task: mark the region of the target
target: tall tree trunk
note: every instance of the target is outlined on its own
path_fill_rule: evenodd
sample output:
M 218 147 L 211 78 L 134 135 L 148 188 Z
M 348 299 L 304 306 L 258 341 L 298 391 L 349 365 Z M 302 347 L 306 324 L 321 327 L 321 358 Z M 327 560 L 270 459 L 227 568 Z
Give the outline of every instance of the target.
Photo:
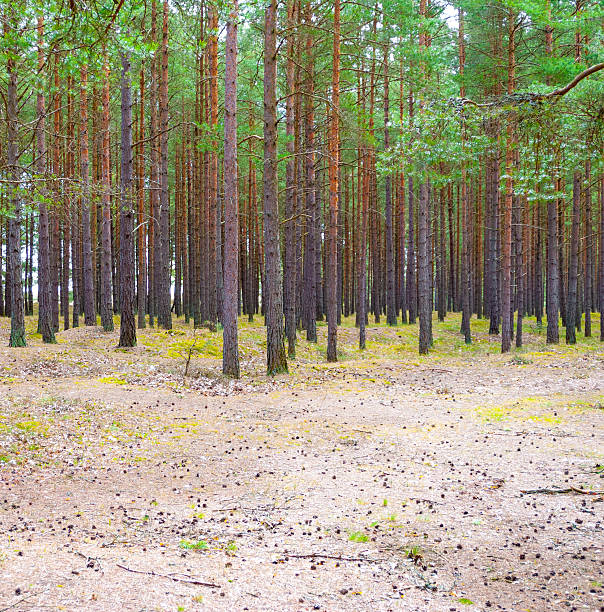
M 211 222 L 210 217 L 210 182 L 209 178 L 210 164 L 210 154 L 207 150 L 202 153 L 202 191 L 203 195 L 202 204 L 202 264 L 201 277 L 202 281 L 201 310 L 201 317 L 203 321 L 208 321 L 211 319 L 210 312 L 210 292 L 214 290 L 214 286 L 210 279 L 210 239 L 215 230 L 211 230 L 210 226 Z M 209 85 L 204 74 L 202 85 L 203 118 L 206 125 L 210 124 Z
M 265 278 L 263 300 L 265 310 L 267 334 L 267 374 L 272 375 L 287 371 L 287 361 L 284 343 L 282 294 L 279 229 L 278 193 L 277 176 L 277 128 L 276 105 L 276 76 L 277 60 L 276 37 L 276 20 L 277 4 L 276 0 L 270 0 L 265 9 L 264 54 L 264 171 L 263 175 L 264 191 L 264 224 Z
M 401 166 L 397 193 L 398 217 L 398 275 L 397 273 L 399 297 L 398 299 L 401 312 L 401 323 L 407 323 L 407 301 L 405 281 L 406 253 L 405 228 L 405 166 L 404 147 L 401 147 Z M 404 121 L 404 107 L 405 103 L 403 73 L 403 62 L 401 59 L 400 90 L 400 103 L 399 110 L 401 130 L 401 136 L 403 131 Z
M 558 292 L 560 303 L 560 315 L 564 326 L 566 326 L 566 296 L 564 272 L 565 268 L 564 261 L 565 250 L 564 246 L 565 240 L 565 235 L 566 211 L 562 199 L 558 199 L 558 272 L 559 288 Z M 563 184 L 561 175 L 557 180 L 557 191 L 560 192 Z
M 0 316 L 5 316 L 5 298 L 3 285 L 2 278 L 3 260 L 2 253 L 3 233 L 2 228 L 2 223 L 0 219 Z M 4 198 L 0 195 L 0 202 L 4 203 L 3 202 Z
M 139 143 L 137 150 L 137 227 L 138 258 L 137 281 L 137 324 L 139 329 L 146 328 L 146 323 L 147 273 L 146 239 L 144 208 L 145 201 L 144 174 L 144 157 L 145 114 L 144 110 L 145 98 L 145 88 L 144 67 L 142 65 L 140 75 L 139 125 L 138 134 Z M 152 223 L 152 220 L 147 223 Z
M 216 300 L 217 320 L 222 322 L 223 292 L 223 261 L 222 257 L 223 233 L 223 195 L 218 188 L 217 191 L 216 224 Z M 221 164 L 217 164 L 217 184 L 221 185 L 220 168 Z
M 67 132 L 65 140 L 64 167 L 64 175 L 67 179 L 68 184 L 64 189 L 63 246 L 63 257 L 62 261 L 63 267 L 61 290 L 62 305 L 65 331 L 70 328 L 70 314 L 69 310 L 70 304 L 69 287 L 70 265 L 70 256 L 72 216 L 74 212 L 74 192 L 71 186 L 74 176 L 74 162 L 73 147 L 75 146 L 74 137 L 73 108 L 73 78 L 68 75 L 67 82 Z M 77 289 L 76 280 L 74 275 L 73 289 L 74 305 L 74 314 L 76 313 L 75 304 L 77 297 Z M 75 271 L 76 261 L 72 260 L 71 268 Z
M 323 164 L 325 153 L 318 157 L 320 164 L 317 173 L 315 200 L 314 220 L 315 222 L 314 230 L 315 240 L 315 264 L 314 268 L 315 272 L 316 308 L 316 321 L 322 321 L 324 313 L 324 288 L 322 280 L 322 267 L 324 251 L 324 241 L 321 239 L 323 234 L 323 227 L 322 218 L 325 219 L 325 205 L 323 197 L 324 193 L 324 169 Z
M 417 311 L 416 263 L 415 228 L 414 189 L 414 181 L 412 176 L 409 176 L 408 181 L 408 244 L 406 296 L 409 314 L 409 323 L 413 325 L 416 321 Z M 413 90 L 409 91 L 409 120 L 411 127 L 413 122 Z
M 10 318 L 11 314 L 11 293 L 10 270 L 9 254 L 8 249 L 9 222 L 7 218 L 5 223 L 3 218 L 2 221 L 2 225 L 0 228 L 0 232 L 4 231 L 6 248 L 5 266 L 6 268 L 4 277 L 5 279 L 5 302 L 4 315 Z M 0 269 L 0 271 L 0 277 L 2 274 Z
M 239 237 L 238 206 L 237 127 L 237 33 L 238 8 L 237 0 L 231 0 L 227 26 L 225 60 L 225 107 L 224 130 L 224 173 L 225 213 L 224 286 L 223 319 L 223 373 L 237 379 L 240 375 L 237 326 Z
M 149 201 L 150 215 L 148 249 L 149 271 L 148 303 L 149 317 L 149 325 L 153 327 L 158 308 L 157 303 L 157 298 L 161 282 L 161 274 L 162 268 L 161 264 L 160 207 L 159 203 L 160 183 L 159 179 L 158 112 L 158 54 L 157 49 L 152 56 L 150 73 L 151 81 L 149 88 L 150 92 L 150 186 Z M 151 11 L 151 40 L 152 44 L 157 44 L 157 15 L 156 0 L 152 0 Z
M 369 249 L 371 273 L 371 302 L 370 307 L 377 325 L 380 321 L 381 308 L 380 299 L 380 290 L 381 280 L 379 238 L 378 234 L 379 220 L 377 208 L 377 196 L 375 166 L 375 123 L 374 119 L 375 109 L 376 67 L 375 47 L 372 47 L 372 57 L 369 80 L 369 103 L 368 126 L 368 142 L 369 164 L 368 170 L 369 190 L 369 217 L 370 245 Z M 372 36 L 376 38 L 377 14 L 375 11 L 372 28 Z
M 336 246 L 337 256 L 337 273 L 336 310 L 337 314 L 336 318 L 338 327 L 342 322 L 342 315 L 344 299 L 344 219 L 347 213 L 346 195 L 344 192 L 346 188 L 346 179 L 343 175 L 342 170 L 339 166 L 338 171 L 338 181 L 339 187 L 338 194 L 339 205 L 337 231 L 337 242 Z M 338 158 L 341 160 L 341 153 Z
M 101 289 L 100 293 L 101 299 L 100 312 L 102 325 L 105 331 L 113 331 L 112 296 L 111 231 L 110 162 L 109 103 L 109 82 L 110 72 L 107 57 L 105 53 L 103 69 L 102 98 L 102 113 L 101 124 L 102 146 L 101 172 L 102 206 L 101 247 Z
M 364 350 L 366 346 L 366 332 L 367 274 L 367 228 L 368 206 L 367 171 L 366 173 L 367 156 L 365 142 L 365 115 L 364 110 L 365 90 L 362 75 L 363 66 L 361 62 L 361 70 L 358 77 L 357 106 L 359 128 L 358 165 L 357 175 L 358 181 L 358 200 L 357 209 L 360 215 L 360 226 L 359 249 L 357 261 L 358 292 L 357 297 L 357 320 L 359 327 L 359 349 Z
M 472 255 L 473 262 L 471 267 L 473 276 L 474 304 L 474 311 L 480 320 L 483 315 L 483 264 L 482 257 L 483 249 L 482 238 L 483 218 L 482 195 L 482 171 L 480 168 L 474 184 L 475 185 L 474 208 L 473 237 L 474 240 Z
M 68 330 L 70 326 L 69 307 L 70 303 L 69 296 L 69 284 L 70 254 L 69 250 L 70 244 L 70 213 L 71 195 L 68 188 L 64 188 L 64 195 L 65 199 L 64 204 L 63 218 L 61 223 L 62 229 L 62 235 L 61 278 L 60 282 L 61 294 L 61 311 L 63 319 L 64 330 Z M 67 163 L 65 163 L 65 174 L 71 181 L 67 167 Z
M 426 179 L 420 184 L 419 191 L 418 222 L 418 313 L 420 321 L 419 340 L 419 354 L 427 354 L 430 346 L 430 320 L 431 315 L 430 304 L 430 277 L 429 254 L 429 187 Z
M 209 207 L 208 226 L 209 247 L 208 268 L 208 320 L 213 323 L 217 320 L 217 274 L 218 270 L 217 263 L 217 236 L 218 226 L 216 222 L 218 201 L 218 158 L 217 153 L 218 143 L 214 138 L 209 156 L 209 196 L 208 203 Z M 210 125 L 213 133 L 217 128 L 218 122 L 218 69 L 217 65 L 218 43 L 218 13 L 216 8 L 212 6 L 210 12 L 209 58 L 210 120 Z
M 315 159 L 314 95 L 313 42 L 311 31 L 312 17 L 311 12 L 311 3 L 308 3 L 305 21 L 308 28 L 306 43 L 306 58 L 308 63 L 306 71 L 305 90 L 305 186 L 306 190 L 305 207 L 306 205 L 303 275 L 302 319 L 307 335 L 307 341 L 317 342 L 316 325 L 316 282 L 315 267 L 317 242 L 316 237 L 316 218 Z
M 168 124 L 169 120 L 168 97 L 168 25 L 169 5 L 168 1 L 164 0 L 163 9 L 162 41 L 161 48 L 161 68 L 159 94 L 160 133 L 159 139 L 160 143 L 160 205 L 159 220 L 161 257 L 160 258 L 160 284 L 157 288 L 158 318 L 158 326 L 168 330 L 172 328 L 171 304 L 170 242 L 170 219 L 168 181 Z
M 330 114 L 328 158 L 329 188 L 329 213 L 327 259 L 326 284 L 327 288 L 327 315 L 328 329 L 327 360 L 331 362 L 337 361 L 337 324 L 338 302 L 337 248 L 338 226 L 339 191 L 339 99 L 340 77 L 340 0 L 335 0 L 334 7 L 333 61 L 332 74 L 332 94 Z
M 542 202 L 538 200 L 536 203 L 535 220 L 535 224 L 536 228 L 534 232 L 535 236 L 535 241 L 534 290 L 534 311 L 538 330 L 542 329 L 543 321 L 543 308 L 544 298 L 543 275 L 543 210 Z
M 560 304 L 560 283 L 559 276 L 562 272 L 558 267 L 560 246 L 558 240 L 557 226 L 558 222 L 558 199 L 550 198 L 547 201 L 546 273 L 546 307 L 547 329 L 546 335 L 547 343 L 555 344 L 559 343 L 559 327 L 558 323 Z M 559 156 L 560 146 L 557 142 L 554 151 L 555 172 L 553 182 L 554 191 L 558 189 L 560 178 Z M 553 27 L 548 23 L 545 29 L 545 44 L 547 56 L 551 57 L 553 53 Z M 551 21 L 551 2 L 548 0 L 546 9 L 548 21 Z M 550 82 L 549 76 L 546 81 L 549 86 Z
M 367 152 L 364 144 L 363 144 L 361 156 L 362 156 L 362 167 L 361 174 L 362 178 L 361 187 L 361 225 L 360 248 L 358 263 L 358 276 L 359 280 L 358 287 L 358 302 L 357 306 L 358 310 L 359 328 L 359 349 L 364 350 L 366 346 L 367 297 L 367 230 L 369 210 L 369 186 L 367 164 Z
M 59 211 L 53 206 L 50 217 L 51 227 L 49 235 L 50 257 L 51 315 L 53 328 L 56 333 L 59 329 L 59 277 L 60 255 L 60 236 Z M 62 140 L 60 135 L 61 121 L 61 93 L 58 66 L 60 59 L 60 54 L 56 51 L 54 60 L 53 75 L 54 86 L 53 97 L 53 116 L 52 170 L 55 177 L 53 189 L 53 195 L 56 201 L 61 201 L 59 182 L 56 177 L 61 176 L 60 147 Z
M 174 193 L 174 230 L 173 234 L 174 238 L 174 271 L 175 283 L 173 307 L 174 312 L 177 318 L 181 317 L 182 311 L 182 262 L 181 241 L 180 237 L 181 231 L 181 212 L 183 195 L 182 172 L 181 166 L 184 153 L 182 143 L 177 144 L 174 156 L 174 182 L 175 186 Z M 184 109 L 183 107 L 182 120 L 184 125 Z M 184 101 L 182 105 L 184 108 Z
M 506 138 L 506 151 L 505 170 L 506 174 L 505 193 L 503 216 L 502 263 L 502 297 L 501 301 L 502 313 L 502 353 L 508 352 L 511 347 L 512 332 L 511 319 L 512 298 L 511 293 L 511 282 L 512 262 L 511 258 L 512 238 L 513 181 L 512 176 L 514 160 L 515 132 L 515 118 L 513 114 L 507 119 Z M 508 76 L 507 91 L 508 95 L 513 94 L 515 86 L 515 41 L 516 15 L 511 9 L 508 15 Z
M 342 292 L 343 308 L 342 313 L 344 317 L 348 317 L 352 311 L 350 303 L 351 287 L 351 280 L 350 265 L 351 261 L 350 252 L 350 191 L 349 187 L 350 183 L 349 176 L 345 169 L 343 172 L 344 189 L 343 206 L 343 220 L 340 225 L 342 228 L 342 234 L 341 239 L 343 247 L 342 262 Z
M 38 19 L 38 77 L 40 81 L 40 89 L 37 94 L 36 107 L 37 122 L 36 127 L 36 170 L 42 186 L 39 207 L 38 247 L 38 331 L 42 334 L 43 343 L 55 343 L 56 341 L 52 323 L 50 287 L 50 267 L 49 222 L 46 200 L 46 181 L 42 179 L 46 176 L 47 153 L 45 129 L 46 110 L 45 105 L 45 98 L 42 88 L 45 61 L 43 48 L 44 30 L 44 21 L 41 15 Z
M 547 202 L 547 259 L 546 282 L 546 304 L 547 326 L 547 343 L 557 344 L 559 340 L 558 313 L 559 313 L 559 273 L 558 262 L 559 258 L 558 231 L 558 199 L 550 198 Z M 557 175 L 554 180 L 554 189 L 558 188 L 559 177 Z M 559 174 L 560 168 L 556 163 L 556 173 Z M 558 159 L 558 151 L 554 153 L 556 161 Z
M 34 304 L 33 293 L 33 261 L 34 239 L 34 212 L 30 213 L 29 234 L 29 260 L 27 280 L 27 314 L 32 317 L 34 313 L 33 302 Z
M 420 184 L 419 191 L 418 220 L 418 309 L 420 323 L 419 336 L 419 354 L 428 354 L 431 338 L 430 330 L 431 308 L 430 286 L 429 241 L 429 190 L 426 177 Z M 419 39 L 419 49 L 421 54 L 425 51 L 426 43 L 425 23 L 421 23 Z M 424 19 L 426 15 L 426 0 L 420 0 L 420 19 Z M 425 78 L 425 60 L 420 59 L 422 78 Z M 420 96 L 420 113 L 424 105 Z M 420 88 L 424 87 L 423 81 Z
M 129 54 L 121 51 L 121 123 L 120 216 L 119 278 L 120 322 L 120 330 L 119 347 L 132 347 L 136 345 L 135 303 L 135 264 L 133 235 L 134 225 L 133 193 L 132 186 L 133 155 L 132 148 L 132 98 Z
M 599 299 L 600 321 L 600 340 L 604 342 L 604 174 L 600 173 L 599 184 L 600 219 L 599 253 Z
M 305 157 L 302 153 L 302 144 L 304 140 L 304 124 L 302 114 L 303 97 L 301 93 L 302 51 L 302 37 L 298 36 L 295 52 L 296 67 L 294 76 L 295 82 L 294 127 L 294 179 L 295 191 L 294 195 L 295 227 L 294 257 L 295 261 L 294 267 L 295 279 L 295 311 L 296 327 L 302 330 L 302 313 L 303 309 L 302 302 L 303 276 L 303 249 L 304 209 L 305 205 L 304 194 L 304 167 Z M 296 24 L 300 23 L 301 16 L 300 3 L 297 2 Z
M 96 325 L 95 297 L 94 292 L 94 273 L 92 253 L 91 221 L 90 216 L 90 193 L 89 160 L 88 113 L 87 85 L 88 75 L 87 66 L 83 65 L 80 71 L 80 171 L 82 184 L 81 207 L 82 229 L 82 251 L 83 267 L 82 284 L 85 325 L 90 326 Z
M 462 155 L 461 166 L 461 183 L 462 249 L 461 275 L 462 291 L 462 317 L 461 330 L 466 344 L 471 344 L 471 331 L 470 327 L 471 309 L 470 297 L 471 293 L 471 281 L 470 258 L 471 251 L 470 238 L 469 206 L 467 188 L 467 176 L 465 160 L 467 134 L 466 131 L 465 118 L 462 110 L 461 123 Z M 459 8 L 459 70 L 461 82 L 460 91 L 460 97 L 465 98 L 464 72 L 465 62 L 465 50 L 464 27 L 463 11 Z
M 524 266 L 524 249 L 523 228 L 526 227 L 526 222 L 523 218 L 523 212 L 525 205 L 522 197 L 517 197 L 517 203 L 516 228 L 515 251 L 516 281 L 517 302 L 516 345 L 517 348 L 522 347 L 523 316 L 526 306 L 524 298 L 524 287 L 525 283 Z
M 593 261 L 593 238 L 591 196 L 591 164 L 588 159 L 585 163 L 585 186 L 584 229 L 585 233 L 584 284 L 584 302 L 585 320 L 584 333 L 585 337 L 591 337 L 591 321 L 592 301 L 593 281 L 592 277 Z
M 191 154 L 193 165 L 192 171 L 193 189 L 194 194 L 189 217 L 189 250 L 190 254 L 189 261 L 191 313 L 195 329 L 201 325 L 201 242 L 202 242 L 200 233 L 201 225 L 201 193 L 202 189 L 201 182 L 201 151 L 196 150 L 199 137 L 199 126 L 202 121 L 202 90 L 201 86 L 202 76 L 202 61 L 201 42 L 203 38 L 203 11 L 200 9 L 200 28 L 198 46 L 198 65 L 196 71 L 196 86 L 195 117 L 196 121 L 191 138 Z
M 190 260 L 193 255 L 189 249 L 190 231 L 190 221 L 192 194 L 192 170 L 190 160 L 190 147 L 189 143 L 190 121 L 188 126 L 183 126 L 183 155 L 182 164 L 183 186 L 185 190 L 184 199 L 182 209 L 182 236 L 181 240 L 182 244 L 183 260 L 182 280 L 183 284 L 183 311 L 186 325 L 189 324 L 191 313 L 191 297 Z M 189 115 L 184 115 L 187 119 Z
M 395 326 L 397 323 L 397 313 L 395 272 L 394 267 L 395 263 L 393 229 L 392 192 L 392 176 L 389 172 L 385 177 L 385 232 L 386 284 L 386 316 L 388 326 Z M 389 81 L 388 74 L 390 47 L 387 40 L 384 53 L 384 148 L 387 155 L 390 148 L 390 143 L 389 124 L 390 120 L 389 113 Z
M 568 293 L 566 307 L 566 344 L 576 344 L 576 325 L 577 321 L 580 317 L 577 300 L 579 245 L 580 207 L 581 195 L 581 176 L 580 171 L 576 170 L 573 177 L 573 196 L 572 219 L 570 248 L 568 278 Z
M 295 234 L 297 223 L 295 217 L 296 186 L 294 178 L 296 162 L 295 153 L 295 119 L 294 106 L 296 93 L 295 74 L 294 39 L 293 29 L 296 23 L 296 0 L 289 0 L 287 7 L 287 53 L 286 76 L 287 85 L 286 116 L 287 153 L 286 172 L 285 219 L 284 227 L 285 237 L 284 292 L 285 332 L 288 343 L 288 357 L 295 357 L 296 329 L 296 267 Z
M 6 153 L 7 173 L 9 180 L 9 205 L 11 214 L 9 224 L 7 246 L 7 289 L 10 285 L 11 307 L 11 326 L 9 347 L 26 347 L 24 313 L 24 302 L 22 276 L 21 243 L 21 227 L 22 197 L 20 191 L 19 146 L 18 87 L 16 59 L 20 53 L 16 46 L 12 46 L 7 55 L 7 78 L 6 101 L 7 137 Z M 5 23 L 4 31 L 6 36 L 14 35 L 17 24 L 16 6 L 11 6 L 8 10 L 8 17 Z
M 498 249 L 500 233 L 499 210 L 499 171 L 498 150 L 495 146 L 495 150 L 489 158 L 488 163 L 490 168 L 488 184 L 489 196 L 489 218 L 487 236 L 488 241 L 487 272 L 489 280 L 489 295 L 488 299 L 489 309 L 489 334 L 495 335 L 499 334 L 500 311 L 498 261 Z M 493 125 L 493 132 L 497 129 L 497 125 Z

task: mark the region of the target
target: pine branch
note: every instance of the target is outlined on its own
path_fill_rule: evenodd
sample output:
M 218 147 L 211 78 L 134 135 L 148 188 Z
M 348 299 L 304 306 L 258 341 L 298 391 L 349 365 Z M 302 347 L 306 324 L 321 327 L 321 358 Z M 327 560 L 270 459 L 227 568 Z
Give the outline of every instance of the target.
M 584 79 L 599 71 L 604 69 L 604 62 L 593 65 L 575 76 L 568 84 L 551 92 L 544 94 L 529 92 L 503 96 L 491 102 L 483 103 L 479 103 L 467 98 L 462 98 L 450 99 L 454 104 L 471 105 L 480 108 L 490 108 L 512 103 L 519 104 L 529 102 L 536 102 L 551 99 L 556 99 L 565 95 L 580 83 Z

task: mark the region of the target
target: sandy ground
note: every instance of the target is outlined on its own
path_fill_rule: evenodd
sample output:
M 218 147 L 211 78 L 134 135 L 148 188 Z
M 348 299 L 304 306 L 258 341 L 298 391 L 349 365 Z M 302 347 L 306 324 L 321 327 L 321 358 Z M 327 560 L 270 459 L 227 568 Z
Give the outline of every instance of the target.
M 566 357 L 545 354 L 526 363 L 495 354 L 457 362 L 406 362 L 387 359 L 335 365 L 307 375 L 263 382 L 256 388 L 222 382 L 190 389 L 141 380 L 137 383 L 98 377 L 115 369 L 115 361 L 135 361 L 142 370 L 153 368 L 139 353 L 105 352 L 93 371 L 77 364 L 79 356 L 58 360 L 63 349 L 36 346 L 16 354 L 4 348 L 0 354 L 0 610 L 368 610 L 603 610 L 604 601 L 604 471 L 604 360 L 602 352 Z

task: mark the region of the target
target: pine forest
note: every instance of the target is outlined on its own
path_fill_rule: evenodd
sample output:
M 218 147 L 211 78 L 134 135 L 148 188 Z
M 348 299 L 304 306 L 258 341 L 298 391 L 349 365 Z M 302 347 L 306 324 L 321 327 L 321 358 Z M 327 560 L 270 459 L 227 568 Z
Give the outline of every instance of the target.
M 596 610 L 604 597 L 601 571 L 604 431 L 604 4 L 596 0 L 63 0 L 1 0 L 0 19 L 0 609 L 129 610 Z

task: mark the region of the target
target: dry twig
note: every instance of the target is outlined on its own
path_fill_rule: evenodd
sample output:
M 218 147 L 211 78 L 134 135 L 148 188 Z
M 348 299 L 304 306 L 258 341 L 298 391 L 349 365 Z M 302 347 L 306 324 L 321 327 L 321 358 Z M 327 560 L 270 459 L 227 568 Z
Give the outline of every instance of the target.
M 17 600 L 13 603 L 1 609 L 0 608 L 0 612 L 5 612 L 8 610 L 13 608 L 19 604 L 31 598 L 41 594 L 45 592 L 46 591 L 43 591 L 39 592 L 35 592 L 25 596 Z
M 531 490 L 521 490 L 521 493 L 526 494 L 565 494 L 574 493 L 588 495 L 604 495 L 604 491 L 596 490 L 597 491 L 586 490 L 576 487 L 572 486 L 564 489 L 551 489 L 543 488 Z
M 190 576 L 185 576 L 181 578 L 171 575 L 158 573 L 152 570 L 150 571 L 140 570 L 128 567 L 117 563 L 117 567 L 133 573 L 165 578 L 179 582 L 187 583 L 202 586 L 213 588 L 220 588 L 220 585 L 212 583 L 205 582 Z
M 299 554 L 281 553 L 286 557 L 298 559 L 315 558 L 319 558 L 335 560 L 341 561 L 358 562 L 369 562 L 378 563 L 383 561 L 382 559 L 360 558 L 344 557 L 335 555 L 331 555 L 319 553 L 309 554 Z

